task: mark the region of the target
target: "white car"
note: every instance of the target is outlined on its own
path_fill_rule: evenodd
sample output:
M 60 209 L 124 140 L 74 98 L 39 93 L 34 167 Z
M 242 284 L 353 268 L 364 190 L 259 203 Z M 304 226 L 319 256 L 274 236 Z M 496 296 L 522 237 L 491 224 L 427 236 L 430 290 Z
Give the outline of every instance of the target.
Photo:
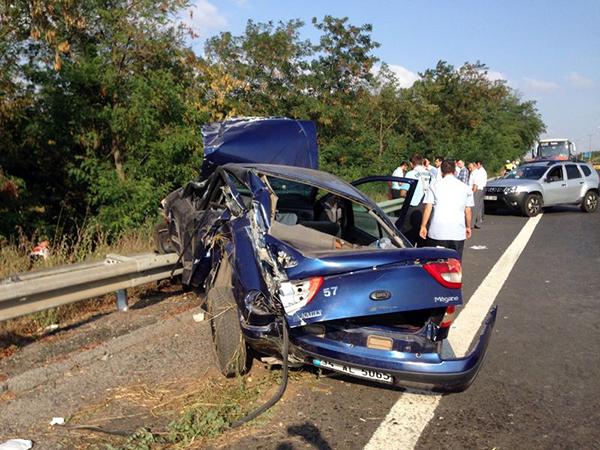
M 600 177 L 594 168 L 588 163 L 577 161 L 539 160 L 523 164 L 503 177 L 489 182 L 486 187 L 484 200 L 486 211 L 494 210 L 504 206 L 519 211 L 530 217 L 536 216 L 544 207 L 560 205 L 579 205 L 582 211 L 592 213 L 598 209 L 598 204 Z

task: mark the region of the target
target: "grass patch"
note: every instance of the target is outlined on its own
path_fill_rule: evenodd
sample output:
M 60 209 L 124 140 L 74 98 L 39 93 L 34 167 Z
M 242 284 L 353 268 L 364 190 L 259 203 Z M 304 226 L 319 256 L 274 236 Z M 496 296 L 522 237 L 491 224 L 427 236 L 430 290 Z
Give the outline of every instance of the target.
M 150 227 L 144 227 L 124 233 L 119 238 L 111 240 L 107 234 L 97 227 L 89 225 L 80 229 L 73 236 L 57 234 L 53 239 L 49 239 L 35 235 L 26 236 L 23 232 L 19 232 L 18 236 L 9 240 L 0 238 L 0 279 L 8 277 L 17 273 L 40 269 L 46 269 L 63 265 L 103 259 L 107 253 L 128 253 L 149 251 L 153 250 L 152 237 L 152 231 Z M 49 240 L 49 258 L 30 264 L 29 255 L 32 249 L 43 240 Z
M 249 375 L 235 379 L 224 379 L 213 367 L 194 378 L 175 379 L 159 384 L 137 383 L 113 388 L 108 396 L 97 403 L 88 405 L 68 419 L 68 423 L 75 426 L 101 427 L 105 430 L 124 432 L 131 430 L 128 438 L 92 433 L 86 433 L 93 448 L 131 450 L 158 449 L 196 449 L 212 445 L 218 447 L 230 445 L 242 436 L 254 433 L 256 427 L 267 426 L 279 414 L 280 402 L 246 426 L 233 430 L 228 427 L 268 400 L 281 383 L 282 370 L 269 369 L 257 362 Z M 290 383 L 286 397 L 293 398 L 298 387 L 318 386 L 319 382 L 313 370 L 295 369 L 289 372 Z
M 184 394 L 179 399 L 175 397 L 171 408 L 177 405 L 178 401 L 183 401 L 178 417 L 170 422 L 164 431 L 156 431 L 146 427 L 139 429 L 121 446 L 108 448 L 115 450 L 141 450 L 159 448 L 192 448 L 201 447 L 207 440 L 221 435 L 235 422 L 241 419 L 265 401 L 277 386 L 281 377 L 281 371 L 269 371 L 267 375 L 255 381 L 249 376 L 232 379 L 217 378 L 208 380 L 193 392 Z M 153 409 L 153 414 L 162 415 L 161 410 L 167 404 L 162 404 Z M 268 413 L 255 420 L 268 420 Z

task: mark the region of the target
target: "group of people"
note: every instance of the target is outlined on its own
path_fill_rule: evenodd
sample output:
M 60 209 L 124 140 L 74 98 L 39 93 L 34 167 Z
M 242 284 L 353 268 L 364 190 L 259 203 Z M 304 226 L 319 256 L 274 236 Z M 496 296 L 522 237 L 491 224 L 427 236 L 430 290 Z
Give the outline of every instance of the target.
M 462 256 L 465 240 L 471 238 L 472 228 L 481 228 L 484 214 L 484 192 L 488 174 L 480 161 L 465 165 L 464 161 L 447 159 L 440 156 L 435 157 L 433 165 L 419 154 L 414 154 L 408 162 L 402 162 L 392 175 L 417 180 L 403 226 L 402 232 L 416 246 L 440 246 L 455 249 Z M 394 181 L 391 186 L 393 198 L 406 197 L 409 185 Z

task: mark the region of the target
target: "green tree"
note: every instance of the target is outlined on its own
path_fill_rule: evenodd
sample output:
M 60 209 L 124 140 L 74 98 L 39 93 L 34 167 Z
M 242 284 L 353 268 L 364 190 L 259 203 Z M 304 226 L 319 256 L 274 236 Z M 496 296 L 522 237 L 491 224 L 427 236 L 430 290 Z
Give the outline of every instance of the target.
M 57 221 L 59 215 L 77 220 L 87 215 L 114 232 L 139 224 L 155 216 L 159 199 L 171 189 L 192 177 L 199 163 L 199 125 L 209 117 L 191 103 L 186 91 L 194 88 L 195 78 L 189 59 L 196 59 L 184 46 L 183 29 L 173 24 L 172 17 L 184 3 L 175 0 L 158 3 L 147 0 L 132 2 L 117 0 L 109 3 L 99 1 L 79 2 L 18 2 L 14 7 L 3 4 L 2 15 L 14 24 L 11 36 L 12 48 L 18 49 L 16 61 L 21 61 L 20 73 L 32 96 L 32 101 L 22 111 L 27 118 L 19 135 L 13 137 L 14 149 L 0 157 L 0 162 L 9 172 L 27 178 L 31 215 L 51 223 Z

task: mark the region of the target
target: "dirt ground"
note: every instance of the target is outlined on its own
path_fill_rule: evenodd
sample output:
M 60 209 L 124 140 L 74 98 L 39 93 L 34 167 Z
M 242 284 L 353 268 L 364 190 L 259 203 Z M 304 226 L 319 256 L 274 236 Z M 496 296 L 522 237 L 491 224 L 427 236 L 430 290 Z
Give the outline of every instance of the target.
M 26 339 L 16 340 L 0 360 L 0 442 L 17 438 L 34 440 L 34 449 L 111 448 L 143 448 L 144 439 L 131 440 L 127 438 L 140 429 L 150 430 L 158 439 L 168 433 L 169 424 L 180 419 L 191 406 L 202 405 L 207 397 L 215 404 L 220 403 L 228 392 L 236 394 L 238 380 L 225 380 L 214 366 L 208 321 L 195 322 L 192 315 L 202 311 L 203 295 L 184 291 L 178 287 L 165 284 L 130 301 L 130 311 L 125 313 L 114 311 L 109 302 L 95 314 L 84 313 L 80 319 L 59 325 L 57 329 Z M 288 422 L 286 404 L 302 399 L 304 390 L 313 389 L 318 393 L 329 393 L 314 371 L 293 370 L 285 396 L 275 407 L 248 426 L 178 444 L 177 448 L 235 448 L 241 441 L 262 442 L 266 435 L 274 435 Z M 266 401 L 277 390 L 281 372 L 255 360 L 251 372 L 243 378 L 244 390 L 253 394 L 239 399 L 246 410 L 251 410 Z M 66 426 L 49 425 L 53 417 L 64 417 Z M 166 448 L 171 446 L 152 442 L 150 448 Z

